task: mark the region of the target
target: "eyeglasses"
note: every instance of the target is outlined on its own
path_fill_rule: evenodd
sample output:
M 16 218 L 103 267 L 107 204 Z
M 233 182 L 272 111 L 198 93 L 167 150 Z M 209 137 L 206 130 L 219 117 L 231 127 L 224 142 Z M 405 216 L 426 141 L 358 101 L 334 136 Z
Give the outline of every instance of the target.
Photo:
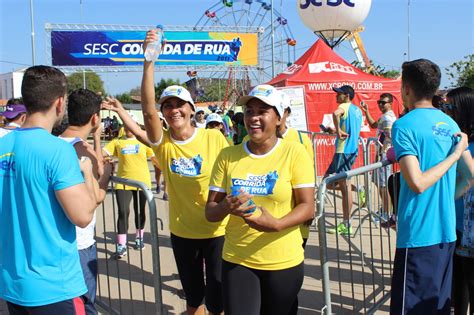
M 384 105 L 388 103 L 392 103 L 388 101 L 382 101 L 380 100 L 376 102 L 378 103 L 376 104 L 380 105 Z

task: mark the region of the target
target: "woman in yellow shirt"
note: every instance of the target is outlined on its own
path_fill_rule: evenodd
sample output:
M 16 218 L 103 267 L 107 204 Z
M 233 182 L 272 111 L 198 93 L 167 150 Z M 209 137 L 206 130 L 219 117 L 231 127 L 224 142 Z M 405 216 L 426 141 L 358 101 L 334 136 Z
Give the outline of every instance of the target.
M 118 167 L 117 176 L 142 182 L 151 188 L 151 182 L 147 159 L 154 156 L 153 150 L 139 142 L 129 128 L 125 127 L 123 137 L 114 139 L 103 148 L 103 156 L 118 157 Z M 116 188 L 116 194 L 118 209 L 117 230 L 118 228 L 116 251 L 116 258 L 121 258 L 127 254 L 127 242 L 128 220 L 130 203 L 133 197 L 133 206 L 135 217 L 136 234 L 135 245 L 135 249 L 139 250 L 144 248 L 143 236 L 144 234 L 144 226 L 146 217 L 145 212 L 146 198 L 144 192 L 135 188 L 117 183 Z M 137 123 L 133 122 L 137 127 Z
M 311 160 L 301 143 L 282 140 L 277 134 L 288 98 L 283 93 L 268 85 L 259 85 L 239 101 L 244 107 L 244 122 L 249 135 L 249 140 L 241 144 L 223 150 L 215 162 L 211 178 L 206 214 L 207 219 L 212 222 L 218 222 L 229 216 L 224 242 L 222 275 L 225 315 L 234 314 L 289 314 L 302 285 L 304 273 L 303 266 L 304 255 L 299 225 L 313 217 L 314 211 L 314 174 Z
M 219 314 L 223 310 L 221 286 L 221 259 L 226 220 L 212 223 L 205 219 L 205 209 L 209 188 L 209 182 L 213 164 L 221 149 L 228 146 L 226 139 L 219 130 L 198 128 L 192 125 L 192 117 L 196 109 L 189 91 L 180 86 L 169 86 L 163 92 L 158 102 L 161 111 L 168 125 L 168 130 L 163 130 L 155 105 L 154 72 L 154 63 L 145 61 L 141 88 L 142 108 L 146 132 L 167 184 L 169 200 L 171 242 L 180 278 L 186 296 L 187 314 L 204 314 L 204 298 L 209 314 Z M 144 51 L 148 43 L 157 39 L 155 30 L 147 32 L 144 47 Z M 205 265 L 205 276 L 203 270 Z

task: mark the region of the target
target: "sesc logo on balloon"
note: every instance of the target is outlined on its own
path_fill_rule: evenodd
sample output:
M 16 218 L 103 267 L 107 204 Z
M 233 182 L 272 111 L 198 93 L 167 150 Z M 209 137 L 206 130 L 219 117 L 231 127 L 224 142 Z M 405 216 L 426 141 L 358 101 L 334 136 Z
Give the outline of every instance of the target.
M 316 0 L 301 0 L 300 4 L 300 8 L 302 9 L 306 9 L 307 8 L 311 5 L 317 6 L 322 6 L 324 2 L 329 6 L 333 6 L 335 7 L 344 4 L 350 7 L 354 7 L 355 5 L 352 0 L 330 0 L 324 1 Z
M 297 7 L 301 19 L 306 26 L 318 35 L 322 35 L 330 41 L 353 31 L 363 24 L 370 10 L 371 4 L 371 0 L 297 0 Z

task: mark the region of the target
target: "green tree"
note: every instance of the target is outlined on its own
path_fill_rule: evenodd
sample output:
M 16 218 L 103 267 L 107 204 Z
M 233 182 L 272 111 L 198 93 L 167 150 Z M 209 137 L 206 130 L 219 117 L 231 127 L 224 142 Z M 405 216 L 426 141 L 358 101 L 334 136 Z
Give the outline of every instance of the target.
M 97 93 L 100 93 L 101 95 L 105 95 L 104 84 L 100 77 L 96 73 L 92 71 L 86 71 L 85 74 L 86 88 Z M 68 90 L 70 91 L 84 87 L 83 80 L 83 72 L 75 72 L 67 77 L 68 83 Z
M 228 79 L 222 78 L 199 78 L 199 87 L 204 92 L 198 98 L 198 102 L 212 102 L 223 101 L 225 97 L 228 83 Z M 244 79 L 239 78 L 231 83 L 228 92 L 228 98 L 230 97 L 234 102 L 236 97 L 237 98 L 244 95 L 250 91 L 250 85 L 249 81 Z
M 132 99 L 130 94 L 128 93 L 123 93 L 115 96 L 115 98 L 121 102 L 123 104 L 130 104 L 132 103 Z
M 448 76 L 452 82 L 452 86 L 459 87 L 465 86 L 466 87 L 474 88 L 474 54 L 470 54 L 472 55 L 465 56 L 462 60 L 455 62 L 446 68 L 446 72 Z
M 385 70 L 381 72 L 379 72 L 379 75 L 388 78 L 393 78 L 395 79 L 400 77 L 400 71 L 394 70 L 387 70 L 383 69 Z
M 356 67 L 364 71 L 373 75 L 379 76 L 387 78 L 395 78 L 393 79 L 400 77 L 400 71 L 396 70 L 388 70 L 384 67 L 376 64 L 371 61 L 372 65 L 371 69 L 366 70 L 368 69 L 362 67 L 360 62 L 358 61 L 353 61 L 351 64 Z
M 226 79 L 199 79 L 199 88 L 202 89 L 202 94 L 198 98 L 198 102 L 213 102 L 220 101 L 224 100 L 227 81 Z
M 162 93 L 168 86 L 173 85 L 181 85 L 180 81 L 169 78 L 167 79 L 162 79 L 157 83 L 155 85 L 155 95 L 157 100 L 158 100 Z

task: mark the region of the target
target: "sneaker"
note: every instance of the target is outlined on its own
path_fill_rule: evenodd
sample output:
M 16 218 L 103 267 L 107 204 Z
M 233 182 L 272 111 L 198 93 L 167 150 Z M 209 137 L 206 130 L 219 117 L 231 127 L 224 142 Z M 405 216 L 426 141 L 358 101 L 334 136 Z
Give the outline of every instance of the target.
M 159 194 L 161 192 L 161 188 L 160 185 L 157 185 L 156 190 L 156 194 Z
M 340 223 L 336 228 L 327 229 L 327 233 L 332 234 L 337 234 L 335 233 L 345 236 L 351 236 L 352 234 L 352 228 L 351 226 L 347 227 L 344 223 Z
M 387 221 L 387 215 L 383 210 L 381 207 L 378 211 L 371 215 L 372 218 L 374 223 L 379 223 L 377 222 L 383 221 L 383 222 Z
M 380 226 L 383 228 L 387 229 L 391 228 L 396 229 L 396 221 L 394 217 L 392 216 L 386 221 L 381 223 Z
M 165 192 L 164 191 L 162 199 L 166 201 L 168 201 L 168 194 Z
M 120 259 L 127 255 L 127 250 L 126 245 L 118 244 L 117 243 L 115 257 L 118 259 Z
M 145 247 L 145 245 L 142 238 L 136 238 L 135 241 L 134 249 L 137 250 L 143 250 Z
M 358 187 L 358 190 L 359 206 L 362 207 L 366 206 L 366 195 L 365 191 L 363 187 Z
M 377 223 L 381 222 L 380 221 L 378 214 L 380 213 L 376 212 L 375 214 L 371 214 L 371 216 L 370 216 L 372 220 L 372 222 L 377 224 Z
M 381 221 L 385 222 L 389 220 L 389 218 L 388 214 L 384 211 L 382 210 L 384 209 L 380 209 L 378 213 L 377 213 L 379 216 Z

